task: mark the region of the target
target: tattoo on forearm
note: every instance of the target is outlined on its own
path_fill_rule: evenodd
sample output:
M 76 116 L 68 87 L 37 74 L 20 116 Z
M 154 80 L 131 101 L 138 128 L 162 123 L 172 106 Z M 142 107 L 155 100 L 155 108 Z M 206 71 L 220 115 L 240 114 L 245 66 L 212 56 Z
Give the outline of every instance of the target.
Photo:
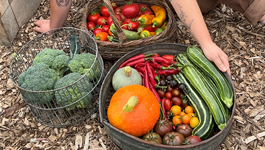
M 193 19 L 190 21 L 188 23 L 186 19 L 188 18 L 186 14 L 183 10 L 182 6 L 177 3 L 176 3 L 178 7 L 180 12 L 179 16 L 180 18 L 184 23 L 186 27 L 190 30 L 191 28 L 191 26 L 194 21 L 194 19 Z
M 71 0 L 56 0 L 57 5 L 60 7 L 67 7 L 70 1 Z

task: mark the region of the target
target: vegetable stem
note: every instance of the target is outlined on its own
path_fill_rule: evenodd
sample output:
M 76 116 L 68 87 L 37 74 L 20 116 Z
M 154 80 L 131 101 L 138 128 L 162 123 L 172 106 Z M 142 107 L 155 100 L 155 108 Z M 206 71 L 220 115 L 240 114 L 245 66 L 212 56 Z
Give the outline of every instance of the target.
M 131 112 L 138 103 L 139 101 L 137 97 L 136 96 L 133 96 L 128 100 L 127 104 L 123 107 L 123 111 L 127 113 Z

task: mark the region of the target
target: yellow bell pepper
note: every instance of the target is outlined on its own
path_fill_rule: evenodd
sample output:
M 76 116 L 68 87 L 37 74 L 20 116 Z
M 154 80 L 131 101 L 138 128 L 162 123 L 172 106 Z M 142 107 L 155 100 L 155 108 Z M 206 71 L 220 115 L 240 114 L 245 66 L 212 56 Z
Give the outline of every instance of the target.
M 155 14 L 156 17 L 152 20 L 153 26 L 154 27 L 161 27 L 164 22 L 166 19 L 166 10 L 162 7 L 156 5 L 152 5 L 154 6 L 151 6 L 151 8 Z
M 140 33 L 140 38 L 146 38 L 151 36 L 150 32 L 147 30 L 145 30 Z
M 152 24 L 152 20 L 156 17 L 153 15 L 149 15 L 143 14 L 145 15 L 141 15 L 138 20 L 141 25 L 151 25 Z

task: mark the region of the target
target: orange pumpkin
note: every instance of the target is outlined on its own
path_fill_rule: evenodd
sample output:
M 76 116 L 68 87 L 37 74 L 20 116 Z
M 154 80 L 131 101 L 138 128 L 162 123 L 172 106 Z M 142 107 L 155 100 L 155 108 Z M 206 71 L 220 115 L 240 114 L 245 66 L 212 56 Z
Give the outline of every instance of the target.
M 150 90 L 145 87 L 141 85 L 130 85 L 121 88 L 115 92 L 111 99 L 108 109 L 107 113 L 110 124 L 119 129 L 129 134 L 139 137 L 147 133 L 152 130 L 160 116 L 160 106 L 154 94 Z

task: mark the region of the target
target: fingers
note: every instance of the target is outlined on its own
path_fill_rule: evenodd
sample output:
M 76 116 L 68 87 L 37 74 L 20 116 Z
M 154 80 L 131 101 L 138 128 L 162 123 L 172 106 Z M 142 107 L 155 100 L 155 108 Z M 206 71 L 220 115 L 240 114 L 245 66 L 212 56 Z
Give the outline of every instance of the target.
M 33 30 L 37 32 L 43 33 L 42 29 L 39 27 L 34 27 Z
M 33 22 L 34 25 L 39 26 L 41 25 L 41 20 L 36 20 L 38 21 Z
M 226 72 L 227 71 L 227 67 L 224 65 L 223 61 L 226 61 L 224 59 L 226 58 L 222 57 L 220 58 L 219 56 L 219 58 L 214 60 L 214 62 L 219 69 L 223 72 Z
M 230 77 L 231 75 L 230 68 L 228 58 L 227 56 L 223 56 L 222 58 L 221 56 L 221 60 L 224 66 L 226 67 L 227 71 L 226 71 L 229 75 Z

